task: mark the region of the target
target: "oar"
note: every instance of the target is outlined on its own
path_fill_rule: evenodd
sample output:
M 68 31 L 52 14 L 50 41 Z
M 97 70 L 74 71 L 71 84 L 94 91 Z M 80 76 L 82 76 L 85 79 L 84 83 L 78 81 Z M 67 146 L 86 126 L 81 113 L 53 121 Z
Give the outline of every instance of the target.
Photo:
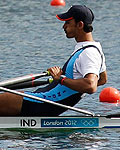
M 1 92 L 2 91 L 11 93 L 25 97 L 26 97 L 40 101 L 44 102 L 57 106 L 64 108 L 69 109 L 76 112 L 83 113 L 89 115 L 94 116 L 96 115 L 92 112 L 85 110 L 76 108 L 69 106 L 68 106 L 58 103 L 48 100 L 41 98 L 31 95 L 30 95 L 23 93 L 13 90 L 8 89 L 3 87 L 0 87 Z
M 48 71 L 46 72 L 44 72 L 40 74 L 33 74 L 20 77 L 15 78 L 8 80 L 0 82 L 0 86 L 2 86 L 3 87 L 12 85 L 25 82 L 32 81 L 41 77 L 47 76 L 50 75 Z
M 34 87 L 43 85 L 47 84 L 52 83 L 53 79 L 51 78 L 47 79 L 49 80 L 43 81 L 30 81 L 22 83 L 20 83 L 8 86 L 3 86 L 10 89 L 21 89 Z

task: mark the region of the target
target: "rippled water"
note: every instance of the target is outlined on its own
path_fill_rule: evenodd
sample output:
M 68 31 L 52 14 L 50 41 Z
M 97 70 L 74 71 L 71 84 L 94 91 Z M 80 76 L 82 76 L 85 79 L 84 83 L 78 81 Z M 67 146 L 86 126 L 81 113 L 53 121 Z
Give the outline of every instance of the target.
M 94 30 L 93 34 L 95 39 L 101 42 L 106 57 L 106 61 L 108 73 L 108 82 L 105 86 L 99 87 L 97 93 L 92 95 L 88 95 L 77 104 L 77 107 L 83 108 L 100 114 L 106 114 L 118 112 L 120 111 L 120 105 L 104 104 L 99 102 L 99 94 L 102 88 L 110 86 L 120 89 L 119 81 L 120 77 L 119 78 L 120 71 L 119 67 L 120 61 L 120 52 L 119 48 L 120 42 L 120 10 L 119 12 L 120 4 L 119 0 L 74 0 L 66 0 L 66 7 L 50 7 L 50 0 L 5 0 L 1 0 L 0 3 L 0 81 L 13 77 L 25 75 L 31 73 L 38 73 L 44 71 L 48 68 L 52 66 L 57 65 L 62 66 L 73 50 L 74 49 L 75 41 L 72 39 L 66 39 L 65 35 L 62 29 L 63 22 L 56 19 L 55 14 L 63 12 L 66 10 L 73 4 L 84 4 L 90 7 L 95 13 Z M 47 131 L 35 130 L 13 131 L 0 129 L 0 149 L 11 149 L 9 150 L 18 149 L 16 150 L 28 149 L 32 150 L 35 149 L 54 150 L 58 149 L 65 150 L 71 149 L 72 150 L 114 150 L 112 149 L 119 150 L 120 142 L 120 129 L 102 129 L 98 130 L 94 129 L 70 130 L 53 130 Z M 68 115 L 74 114 L 75 116 L 80 114 L 70 111 L 68 111 L 63 114 Z

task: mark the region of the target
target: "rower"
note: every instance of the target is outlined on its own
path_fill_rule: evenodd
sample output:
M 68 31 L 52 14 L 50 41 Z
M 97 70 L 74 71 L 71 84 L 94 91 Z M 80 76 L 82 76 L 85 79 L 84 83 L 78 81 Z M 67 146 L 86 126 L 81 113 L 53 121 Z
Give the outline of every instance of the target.
M 74 38 L 77 43 L 74 50 L 69 58 L 63 66 L 63 69 L 57 66 L 49 68 L 48 70 L 53 78 L 54 80 L 52 83 L 44 88 L 39 88 L 35 91 L 31 92 L 26 90 L 24 93 L 29 95 L 34 96 L 52 101 L 58 103 L 70 106 L 74 106 L 82 97 L 84 93 L 92 94 L 97 91 L 97 87 L 106 83 L 107 79 L 106 67 L 105 62 L 105 57 L 103 53 L 102 48 L 99 42 L 95 42 L 93 38 L 92 33 L 93 28 L 92 23 L 94 19 L 94 15 L 91 9 L 85 6 L 78 5 L 74 5 L 65 13 L 57 15 L 57 18 L 62 21 L 65 21 L 63 28 L 65 32 L 67 38 Z M 9 115 L 32 116 L 57 116 L 67 110 L 66 108 L 63 108 L 33 99 L 26 97 L 15 95 L 9 93 L 0 94 L 0 115 Z

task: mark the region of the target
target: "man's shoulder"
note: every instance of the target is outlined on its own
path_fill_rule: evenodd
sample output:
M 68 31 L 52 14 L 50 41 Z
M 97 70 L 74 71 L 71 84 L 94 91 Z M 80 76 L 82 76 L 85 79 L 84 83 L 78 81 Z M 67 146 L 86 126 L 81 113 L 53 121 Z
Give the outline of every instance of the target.
M 90 49 L 93 48 L 102 49 L 100 42 L 89 42 L 85 44 L 82 46 Z
M 92 43 L 92 42 L 87 45 L 84 45 L 85 50 L 82 52 L 87 53 L 99 53 L 97 52 L 102 53 L 103 53 L 102 50 L 101 44 L 98 42 L 94 42 Z
M 100 49 L 102 48 L 100 42 L 92 41 L 94 42 L 90 41 L 84 41 L 86 42 L 81 42 L 77 43 L 76 47 L 75 45 L 75 50 L 77 50 L 83 48 L 89 48 L 96 47 Z

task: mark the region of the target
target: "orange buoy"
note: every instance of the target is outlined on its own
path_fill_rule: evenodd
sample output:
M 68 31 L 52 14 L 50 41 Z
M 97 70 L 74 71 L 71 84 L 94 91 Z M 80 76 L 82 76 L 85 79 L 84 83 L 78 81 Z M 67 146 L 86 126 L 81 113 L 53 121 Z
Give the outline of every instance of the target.
M 120 103 L 120 92 L 116 89 L 112 87 L 106 87 L 108 88 L 104 88 L 101 92 L 99 96 L 99 98 L 100 102 L 104 102 L 113 103 Z
M 65 6 L 66 4 L 64 0 L 52 0 L 50 4 L 52 5 L 50 6 Z

